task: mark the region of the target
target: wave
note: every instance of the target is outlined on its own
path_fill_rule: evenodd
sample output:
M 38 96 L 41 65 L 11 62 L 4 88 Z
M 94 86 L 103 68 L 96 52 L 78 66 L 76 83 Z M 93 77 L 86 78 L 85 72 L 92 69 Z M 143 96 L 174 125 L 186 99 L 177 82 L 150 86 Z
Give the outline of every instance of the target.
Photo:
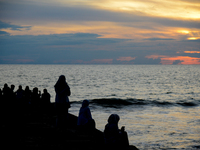
M 200 101 L 192 101 L 194 102 L 188 101 L 179 101 L 175 102 L 161 101 L 156 100 L 150 101 L 152 100 L 135 99 L 126 99 L 108 98 L 104 98 L 100 99 L 96 99 L 90 100 L 90 105 L 96 105 L 100 106 L 105 107 L 119 108 L 127 106 L 154 106 L 161 107 L 176 106 L 191 107 L 198 106 L 200 105 Z M 70 103 L 75 103 L 79 104 L 83 102 L 81 101 L 75 101 Z

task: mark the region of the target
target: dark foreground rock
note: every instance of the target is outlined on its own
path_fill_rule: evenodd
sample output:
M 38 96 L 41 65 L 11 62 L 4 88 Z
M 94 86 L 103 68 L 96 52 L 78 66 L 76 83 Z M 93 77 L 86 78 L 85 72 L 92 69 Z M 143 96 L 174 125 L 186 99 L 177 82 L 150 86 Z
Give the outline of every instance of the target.
M 56 128 L 55 125 L 56 119 L 56 115 L 53 103 L 48 106 L 34 106 L 28 105 L 24 106 L 18 105 L 2 105 L 1 108 L 1 147 L 4 149 L 16 149 L 39 150 L 78 150 L 82 149 L 93 150 L 99 150 L 106 149 L 104 142 L 103 133 L 96 129 L 92 131 L 80 131 L 77 127 L 76 122 L 77 124 L 77 117 L 71 114 L 69 114 L 67 119 L 63 128 Z M 136 146 L 130 146 L 125 149 L 130 150 L 137 150 Z

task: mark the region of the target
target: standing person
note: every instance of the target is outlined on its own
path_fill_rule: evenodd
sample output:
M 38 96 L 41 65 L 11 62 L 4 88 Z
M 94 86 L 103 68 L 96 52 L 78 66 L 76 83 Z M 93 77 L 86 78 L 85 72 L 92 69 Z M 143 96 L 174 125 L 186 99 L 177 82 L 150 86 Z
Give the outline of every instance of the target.
M 93 118 L 92 117 L 91 112 L 89 106 L 89 102 L 88 100 L 84 100 L 82 104 L 82 108 L 81 106 L 79 113 L 77 126 L 78 124 L 79 128 L 84 130 L 87 129 L 85 130 L 90 130 L 95 129 L 95 122 Z
M 23 98 L 24 92 L 24 90 L 23 90 L 21 85 L 19 85 L 17 92 L 16 90 L 16 95 L 17 101 L 18 103 L 23 104 L 23 100 L 24 96 Z
M 43 107 L 44 106 L 50 104 L 50 99 L 51 97 L 46 88 L 45 90 L 44 88 L 43 93 L 41 97 Z
M 34 89 L 33 87 L 33 91 L 31 97 L 31 104 L 35 106 L 39 106 L 41 98 L 40 100 L 41 94 L 41 93 L 36 86 Z
M 7 104 L 9 103 L 10 92 L 10 88 L 9 88 L 7 83 L 5 83 L 3 89 L 2 90 L 3 98 L 3 102 Z
M 29 86 L 26 86 L 25 89 L 24 93 L 25 101 L 26 104 L 30 104 L 31 103 L 31 99 L 32 93 L 30 89 L 29 90 Z
M 2 102 L 2 96 L 3 98 L 2 91 L 0 88 L 0 99 L 1 101 L 0 102 Z
M 55 101 L 57 117 L 56 124 L 57 127 L 63 127 L 64 120 L 66 119 L 68 114 L 68 110 L 70 107 L 69 98 L 67 97 L 71 95 L 71 93 L 70 88 L 67 83 L 66 80 L 65 76 L 63 75 L 61 75 L 58 80 L 54 87 L 55 88 L 56 96 Z

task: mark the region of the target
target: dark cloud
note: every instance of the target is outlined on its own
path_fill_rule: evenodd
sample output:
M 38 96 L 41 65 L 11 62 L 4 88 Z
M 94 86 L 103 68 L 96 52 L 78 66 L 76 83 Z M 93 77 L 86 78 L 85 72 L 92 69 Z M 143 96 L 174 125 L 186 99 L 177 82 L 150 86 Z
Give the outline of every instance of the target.
M 16 62 L 16 59 L 24 60 L 35 60 L 33 61 L 27 61 L 27 63 L 53 63 L 56 61 L 68 63 L 72 63 L 76 60 L 90 61 L 94 59 L 109 59 L 115 57 L 117 58 L 121 52 L 117 53 L 113 53 L 114 48 L 116 48 L 118 44 L 122 43 L 127 40 L 121 39 L 107 39 L 99 38 L 98 39 L 99 35 L 86 33 L 87 34 L 76 33 L 78 34 L 65 34 L 43 35 L 34 36 L 30 35 L 25 35 L 9 36 L 11 35 L 4 36 L 0 36 L 0 48 L 1 46 L 0 55 L 1 63 L 7 63 Z
M 173 60 L 173 65 L 176 65 L 182 63 L 180 62 L 184 62 L 180 60 L 175 60 L 174 62 Z
M 28 30 L 32 27 L 30 26 L 22 26 L 14 25 L 0 21 L 0 29 L 4 29 L 11 28 L 11 30 L 19 30 L 20 31 L 22 29 L 27 29 Z
M 160 55 L 175 56 L 179 56 L 180 54 L 175 52 L 192 51 L 200 51 L 200 43 L 196 41 L 177 41 L 171 38 L 149 38 L 145 39 L 141 42 L 137 42 L 134 40 L 126 39 L 106 38 L 102 38 L 101 35 L 88 33 L 64 34 L 40 35 L 36 36 L 30 35 L 18 35 L 12 36 L 4 31 L 0 31 L 0 64 L 9 63 L 50 64 L 55 63 L 65 63 L 69 64 L 74 63 L 104 63 L 112 62 L 114 64 L 160 64 L 161 60 L 160 58 L 156 59 L 150 59 L 145 56 L 152 55 Z M 0 29 L 9 28 L 13 30 L 19 30 L 23 28 L 23 27 L 2 22 L 0 22 Z M 200 54 L 189 54 L 181 53 L 182 56 L 187 56 L 196 57 L 200 58 Z M 127 58 L 136 58 L 129 61 L 125 60 L 121 61 L 118 59 L 122 57 Z M 173 63 L 179 63 L 177 60 Z
M 156 59 L 149 59 L 145 57 L 139 56 L 141 57 L 137 57 L 134 62 L 136 64 L 144 64 L 145 61 L 145 64 L 148 64 L 151 65 L 149 64 L 153 65 L 158 64 L 156 65 L 160 64 L 161 60 L 160 58 Z
M 8 35 L 9 33 L 4 31 L 0 31 L 0 35 Z
M 70 64 L 73 63 L 93 63 L 102 62 L 105 60 L 112 60 L 112 64 L 159 64 L 161 60 L 159 59 L 149 59 L 144 56 L 155 54 L 163 55 L 165 54 L 172 55 L 178 55 L 172 50 L 167 50 L 166 45 L 171 45 L 173 50 L 177 42 L 173 40 L 163 40 L 160 44 L 160 41 L 153 41 L 141 43 L 136 42 L 128 40 L 107 38 L 107 39 L 97 37 L 101 37 L 97 34 L 81 33 L 76 34 L 65 34 L 43 35 L 34 36 L 30 35 L 25 35 L 9 36 L 11 35 L 0 36 L 0 63 L 18 63 L 41 64 L 64 63 Z M 130 57 L 135 59 L 128 61 L 119 61 L 119 57 Z M 91 60 L 99 60 L 96 62 Z M 181 46 L 185 48 L 185 45 Z M 165 41 L 170 43 L 165 43 Z

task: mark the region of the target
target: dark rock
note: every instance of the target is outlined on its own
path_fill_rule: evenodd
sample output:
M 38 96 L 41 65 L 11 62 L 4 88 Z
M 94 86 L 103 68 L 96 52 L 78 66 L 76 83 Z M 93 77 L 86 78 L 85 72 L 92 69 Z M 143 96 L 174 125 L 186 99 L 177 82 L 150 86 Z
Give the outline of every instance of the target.
M 87 148 L 87 150 L 100 150 L 105 149 L 103 133 L 97 129 L 90 131 L 80 131 L 77 127 L 77 117 L 71 114 L 68 115 L 68 118 L 65 123 L 64 128 L 56 128 L 55 126 L 56 118 L 56 114 L 54 110 L 54 103 L 53 103 L 45 107 L 37 106 L 37 107 L 29 105 L 23 106 L 16 105 L 14 106 L 9 105 L 1 107 L 1 138 L 2 146 L 6 149 L 15 148 L 33 150 L 45 150 L 43 149 L 52 150 L 67 150 L 65 149 L 74 150 L 78 150 L 82 149 Z M 134 146 L 129 146 L 126 150 L 139 150 Z

